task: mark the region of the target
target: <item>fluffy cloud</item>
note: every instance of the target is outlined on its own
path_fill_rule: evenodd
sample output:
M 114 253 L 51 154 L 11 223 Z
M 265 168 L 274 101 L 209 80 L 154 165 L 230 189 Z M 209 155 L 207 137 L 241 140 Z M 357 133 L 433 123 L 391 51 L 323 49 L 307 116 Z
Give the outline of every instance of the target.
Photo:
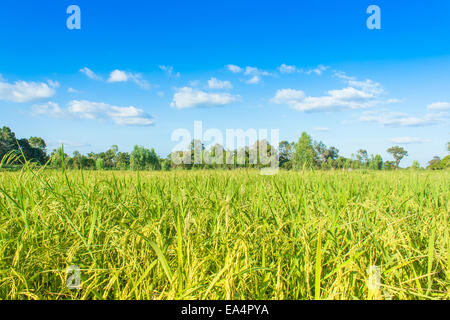
M 278 104 L 285 104 L 296 110 L 303 111 L 328 111 L 346 109 L 357 109 L 373 107 L 381 103 L 390 103 L 397 102 L 397 100 L 390 100 L 382 101 L 378 98 L 384 92 L 380 84 L 368 79 L 364 81 L 358 81 L 353 77 L 342 77 L 349 86 L 345 88 L 336 90 L 329 90 L 325 96 L 316 97 L 306 96 L 302 90 L 288 89 L 282 89 L 277 91 L 275 97 L 270 100 Z
M 259 69 L 255 67 L 252 67 L 248 66 L 245 68 L 244 75 L 259 76 L 266 76 L 270 75 L 270 73 L 264 70 Z
M 116 69 L 110 73 L 110 78 L 109 76 L 108 82 L 124 82 L 128 81 L 129 77 L 129 76 L 126 72 L 119 70 Z
M 3 100 L 21 103 L 40 99 L 52 97 L 56 92 L 55 88 L 59 87 L 59 82 L 49 81 L 47 83 L 41 82 L 35 82 L 17 81 L 13 83 L 6 82 L 0 75 L 0 100 Z
M 309 75 L 312 74 L 321 75 L 324 71 L 328 69 L 329 67 L 321 65 L 317 66 L 316 68 L 304 70 L 296 67 L 297 66 L 291 65 L 282 64 L 278 69 L 280 73 L 284 74 L 301 73 Z
M 359 119 L 360 121 L 365 122 L 377 123 L 385 126 L 400 127 L 416 127 L 436 125 L 443 122 L 447 119 L 448 115 L 447 113 L 429 113 L 423 116 L 411 116 L 405 113 L 399 112 L 380 111 L 382 112 L 369 111 L 371 112 L 364 112 Z
M 178 72 L 175 73 L 174 70 L 173 66 L 168 66 L 160 65 L 159 68 L 164 71 L 170 76 L 176 77 L 176 78 L 180 77 L 180 73 Z
M 304 99 L 305 95 L 303 91 L 302 90 L 288 89 L 281 89 L 277 91 L 275 96 L 272 100 L 272 102 L 279 104 L 285 103 L 288 104 L 294 104 L 298 101 L 300 101 Z
M 248 66 L 244 68 L 234 65 L 228 65 L 226 66 L 228 70 L 234 73 L 243 73 L 244 75 L 249 77 L 245 82 L 245 83 L 250 84 L 256 84 L 260 83 L 263 76 L 268 76 L 272 74 L 270 72 L 254 67 Z
M 286 74 L 294 73 L 298 72 L 298 68 L 297 70 L 296 66 L 291 66 L 284 64 L 283 64 L 278 68 L 281 74 L 282 73 L 288 73 Z
M 147 81 L 143 79 L 142 74 L 138 73 L 134 73 L 128 72 L 122 70 L 114 69 L 109 75 L 107 82 L 111 83 L 132 81 L 133 82 L 142 88 L 147 90 L 150 89 L 150 85 Z M 88 77 L 92 79 L 101 81 L 103 79 L 88 68 L 84 67 L 84 68 L 80 69 L 80 72 L 85 74 Z
M 174 96 L 171 106 L 180 109 L 197 107 L 220 106 L 226 105 L 235 102 L 239 96 L 235 96 L 228 93 L 209 93 L 199 90 L 194 89 L 190 87 L 185 87 L 178 89 Z
M 101 77 L 94 73 L 93 71 L 86 67 L 83 68 L 79 70 L 80 72 L 85 74 L 88 77 L 95 80 L 101 80 Z
M 240 73 L 244 70 L 240 67 L 235 65 L 230 64 L 226 66 L 227 69 L 233 73 Z
M 401 144 L 413 144 L 428 143 L 432 141 L 430 139 L 426 139 L 410 137 L 395 137 L 397 138 L 392 138 L 391 141 L 392 143 Z
M 61 109 L 57 103 L 51 102 L 47 102 L 47 103 L 40 105 L 33 105 L 32 107 L 32 111 L 33 115 L 48 115 L 55 118 L 60 118 L 64 117 L 65 113 L 65 111 Z
M 70 102 L 69 101 L 67 109 L 63 109 L 57 104 L 52 102 L 42 105 L 37 105 L 33 106 L 33 115 L 45 115 L 58 118 L 67 117 L 72 117 L 93 120 L 112 120 L 115 124 L 130 126 L 145 126 L 152 125 L 154 122 L 151 116 L 147 114 L 141 109 L 132 106 L 126 107 L 119 107 L 100 102 L 94 102 L 83 100 L 74 100 Z
M 321 65 L 320 65 L 315 68 L 304 71 L 306 74 L 310 74 L 314 73 L 315 74 L 320 75 L 329 68 L 329 67 Z
M 256 84 L 260 83 L 261 79 L 260 76 L 256 75 L 252 77 L 246 81 L 244 81 L 248 84 Z
M 132 81 L 142 88 L 145 89 L 149 89 L 150 87 L 149 83 L 145 80 L 143 79 L 141 74 L 135 73 L 126 72 L 121 70 L 116 69 L 111 72 L 109 78 L 108 77 L 108 82 L 112 83 L 117 82 L 123 82 Z
M 213 77 L 209 81 L 208 79 L 208 84 L 209 88 L 214 89 L 229 89 L 233 88 L 233 87 L 230 81 L 223 81 Z
M 436 102 L 427 106 L 427 110 L 432 111 L 450 110 L 450 103 L 446 102 Z

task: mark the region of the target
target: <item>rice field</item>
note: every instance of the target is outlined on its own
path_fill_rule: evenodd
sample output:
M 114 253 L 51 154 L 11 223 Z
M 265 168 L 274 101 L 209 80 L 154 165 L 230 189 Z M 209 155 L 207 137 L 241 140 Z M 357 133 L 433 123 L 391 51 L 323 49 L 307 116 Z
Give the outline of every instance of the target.
M 66 171 L 25 169 L 19 172 L 0 172 L 0 299 L 329 299 L 450 299 L 449 205 L 450 171 L 421 171 L 323 171 L 281 172 L 274 176 L 261 176 L 257 170 L 144 172 L 98 171 Z M 67 286 L 67 268 L 73 264 L 81 268 L 81 288 L 70 290 Z

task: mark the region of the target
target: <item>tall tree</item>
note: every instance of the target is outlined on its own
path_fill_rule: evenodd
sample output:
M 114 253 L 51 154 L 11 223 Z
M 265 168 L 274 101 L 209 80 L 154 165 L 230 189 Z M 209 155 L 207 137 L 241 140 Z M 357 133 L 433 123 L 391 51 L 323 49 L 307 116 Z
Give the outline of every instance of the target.
M 435 170 L 439 170 L 442 169 L 441 162 L 441 161 L 440 157 L 436 156 L 434 156 L 432 160 L 428 163 L 427 169 Z
M 0 129 L 0 161 L 7 154 L 11 151 L 17 149 L 17 146 L 15 134 L 11 130 L 9 127 L 4 126 L 4 127 Z
M 361 149 L 359 149 L 356 154 L 356 156 L 361 165 L 362 168 L 367 167 L 369 161 L 368 154 L 367 150 Z
M 141 170 L 145 169 L 160 170 L 161 166 L 159 158 L 156 153 L 154 149 L 149 150 L 141 146 L 136 145 L 130 155 L 130 165 L 133 170 Z
M 292 163 L 291 161 L 293 157 L 294 149 L 294 142 L 290 143 L 287 141 L 281 141 L 279 144 L 279 159 L 280 167 L 288 169 L 292 169 Z
M 315 161 L 315 151 L 312 144 L 312 140 L 310 136 L 304 131 L 296 144 L 295 144 L 294 148 L 295 150 L 293 158 L 293 168 L 296 169 L 313 168 Z
M 34 148 L 40 149 L 44 151 L 45 151 L 46 147 L 46 143 L 45 143 L 44 139 L 43 139 L 39 137 L 30 137 L 28 140 L 29 144 Z
M 372 155 L 370 160 L 369 161 L 369 168 L 373 170 L 382 170 L 383 168 L 383 161 L 382 157 L 378 154 L 374 156 Z
M 408 152 L 401 147 L 397 146 L 395 146 L 388 149 L 387 148 L 387 152 L 391 154 L 394 157 L 395 161 L 395 168 L 397 169 L 399 168 L 399 164 L 400 162 L 403 158 L 404 157 L 408 155 Z
M 65 153 L 63 147 L 59 147 L 59 148 L 53 150 L 53 151 L 51 154 L 51 164 L 53 167 L 60 168 L 64 168 L 65 166 L 65 162 L 66 164 L 69 159 L 69 156 Z
M 412 166 L 411 164 L 410 169 L 416 170 L 420 169 L 420 165 L 419 161 L 415 160 L 412 162 Z

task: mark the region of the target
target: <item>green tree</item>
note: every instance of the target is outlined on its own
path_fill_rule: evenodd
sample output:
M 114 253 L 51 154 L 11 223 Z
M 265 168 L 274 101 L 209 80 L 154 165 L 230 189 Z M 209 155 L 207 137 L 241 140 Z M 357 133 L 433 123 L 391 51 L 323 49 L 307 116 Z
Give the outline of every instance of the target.
M 130 162 L 130 156 L 128 153 L 124 152 L 118 152 L 116 155 L 115 160 L 115 164 L 116 168 L 121 169 L 125 169 L 129 168 Z
M 64 150 L 63 146 L 61 147 L 56 149 L 55 148 L 51 154 L 51 158 L 50 162 L 53 167 L 58 168 L 65 168 L 65 165 L 69 159 L 69 157 L 65 152 L 64 154 Z
M 31 147 L 43 150 L 44 152 L 46 148 L 46 144 L 44 140 L 45 139 L 43 139 L 39 137 L 30 137 L 28 140 L 29 143 Z
M 98 158 L 96 161 L 96 169 L 99 170 L 103 170 L 105 167 L 105 160 L 102 158 Z
M 9 127 L 4 126 L 0 131 L 0 161 L 7 154 L 11 151 L 13 150 L 17 150 L 17 146 L 15 134 L 11 130 Z
M 368 154 L 367 150 L 361 149 L 359 149 L 356 154 L 356 157 L 359 162 L 360 162 L 361 166 L 359 167 L 364 168 L 368 167 L 369 160 L 368 155 Z
M 279 144 L 279 150 L 278 148 L 279 154 L 279 163 L 281 168 L 290 169 L 292 168 L 292 161 L 294 150 L 294 142 L 290 143 L 287 141 L 281 141 Z
M 297 170 L 306 168 L 308 169 L 313 168 L 315 161 L 315 151 L 312 144 L 312 140 L 310 136 L 304 131 L 296 144 L 295 143 L 294 149 L 295 149 L 293 157 L 293 168 Z
M 395 169 L 395 162 L 393 161 L 385 161 L 383 165 L 383 168 L 386 170 L 391 170 Z
M 383 161 L 382 157 L 378 154 L 376 155 L 371 157 L 371 158 L 369 161 L 369 168 L 373 170 L 382 170 L 383 168 Z
M 130 166 L 132 170 L 142 170 L 147 169 L 156 170 L 160 170 L 161 166 L 159 158 L 156 153 L 154 149 L 149 150 L 141 146 L 136 145 L 130 155 Z
M 441 161 L 440 157 L 436 156 L 428 163 L 427 169 L 434 170 L 438 170 L 442 169 L 441 165 Z
M 161 169 L 165 171 L 169 171 L 171 168 L 171 163 L 170 159 L 164 159 L 163 161 L 162 159 L 161 165 Z
M 79 151 L 74 151 L 73 154 L 71 164 L 72 162 L 72 168 L 76 169 L 80 169 L 83 168 L 83 163 L 82 159 L 83 157 L 80 153 Z
M 395 168 L 397 169 L 399 168 L 399 164 L 400 162 L 403 158 L 404 157 L 408 155 L 408 152 L 401 147 L 397 146 L 395 146 L 388 149 L 387 148 L 387 152 L 391 154 L 394 157 L 395 161 Z
M 314 143 L 315 159 L 317 166 L 325 168 L 330 168 L 333 166 L 334 162 L 338 157 L 339 155 L 339 151 L 337 148 L 333 147 L 328 148 L 322 141 Z
M 410 169 L 416 170 L 420 169 L 420 165 L 419 161 L 415 160 L 412 162 L 412 166 L 411 164 Z
M 442 159 L 441 162 L 441 168 L 444 169 L 450 169 L 450 155 L 448 155 Z

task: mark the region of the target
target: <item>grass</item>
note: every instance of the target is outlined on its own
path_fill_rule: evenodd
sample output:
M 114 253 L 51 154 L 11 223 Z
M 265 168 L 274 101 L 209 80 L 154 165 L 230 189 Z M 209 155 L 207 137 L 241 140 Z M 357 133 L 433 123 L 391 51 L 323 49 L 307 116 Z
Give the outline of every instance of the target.
M 0 299 L 438 299 L 450 299 L 449 207 L 450 173 L 446 171 L 436 172 L 411 171 L 385 172 L 355 171 L 281 172 L 274 176 L 261 176 L 257 170 L 213 171 L 135 172 L 61 171 L 23 169 L 19 172 L 0 172 Z M 81 290 L 69 290 L 66 285 L 67 269 L 71 264 L 81 267 L 82 285 Z M 381 287 L 372 292 L 368 286 L 368 269 L 377 265 L 381 272 Z

